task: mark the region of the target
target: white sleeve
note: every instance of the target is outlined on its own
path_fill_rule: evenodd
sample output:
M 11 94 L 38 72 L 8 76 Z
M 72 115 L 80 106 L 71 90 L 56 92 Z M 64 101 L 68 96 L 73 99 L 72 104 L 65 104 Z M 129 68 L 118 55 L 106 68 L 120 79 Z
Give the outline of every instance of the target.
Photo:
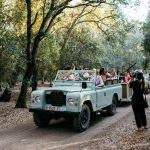
M 100 75 L 100 85 L 98 86 L 104 86 L 104 83 L 102 77 Z
M 99 84 L 96 86 L 104 86 L 104 84 L 103 80 L 101 76 L 99 76 Z

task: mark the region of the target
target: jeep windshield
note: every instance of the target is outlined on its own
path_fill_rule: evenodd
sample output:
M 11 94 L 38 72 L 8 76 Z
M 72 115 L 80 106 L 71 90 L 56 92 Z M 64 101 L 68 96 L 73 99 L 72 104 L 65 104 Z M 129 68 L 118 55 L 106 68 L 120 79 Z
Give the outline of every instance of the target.
M 57 73 L 55 80 L 56 81 L 61 81 L 65 82 L 66 80 L 66 82 L 71 81 L 92 81 L 92 83 L 95 79 L 96 73 L 94 70 L 59 70 Z

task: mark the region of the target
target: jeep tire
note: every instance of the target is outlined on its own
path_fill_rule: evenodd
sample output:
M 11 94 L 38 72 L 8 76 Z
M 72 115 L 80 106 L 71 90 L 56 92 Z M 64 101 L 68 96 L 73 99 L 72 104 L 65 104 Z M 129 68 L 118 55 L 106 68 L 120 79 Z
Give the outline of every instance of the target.
M 34 112 L 33 115 L 33 119 L 36 126 L 40 127 L 44 127 L 48 126 L 51 119 L 50 116 L 44 113 L 40 113 Z
M 85 104 L 83 104 L 82 109 L 79 115 L 78 116 L 78 117 L 73 118 L 73 126 L 76 131 L 78 131 L 82 132 L 86 130 L 89 126 L 90 125 L 91 113 L 89 106 Z
M 115 114 L 116 113 L 117 103 L 117 97 L 114 95 L 112 99 L 112 104 L 106 108 L 107 112 L 108 115 L 111 116 Z

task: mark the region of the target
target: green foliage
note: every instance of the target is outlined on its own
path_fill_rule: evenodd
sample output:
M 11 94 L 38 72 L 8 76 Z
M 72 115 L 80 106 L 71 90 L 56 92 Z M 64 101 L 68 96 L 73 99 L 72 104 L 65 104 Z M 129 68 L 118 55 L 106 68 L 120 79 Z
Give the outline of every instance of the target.
M 143 30 L 144 34 L 147 34 L 145 33 L 150 32 L 150 7 L 149 10 L 147 18 L 144 24 L 143 25 Z
M 149 65 L 150 67 L 150 10 L 149 8 L 149 12 L 147 18 L 147 19 L 143 26 L 143 31 L 144 35 L 143 46 L 145 55 L 145 59 L 144 66 L 145 70 L 148 69 L 150 69 Z
M 138 68 L 142 68 L 143 56 L 143 49 L 141 45 L 143 35 L 141 31 L 138 26 L 135 26 L 130 32 L 125 34 L 124 41 L 122 42 L 115 42 L 115 44 L 105 43 L 105 48 L 106 48 L 103 59 L 102 63 L 104 67 L 109 69 L 109 70 L 114 67 L 115 68 L 117 68 L 120 72 L 124 72 L 125 71 L 131 66 L 136 63 L 136 65 L 132 68 L 130 69 L 133 70 Z
M 16 66 L 17 64 L 17 68 L 23 68 L 24 64 L 22 63 L 26 61 L 23 59 L 25 58 L 21 57 L 22 51 L 21 47 L 18 41 L 19 41 L 18 37 L 17 36 L 14 32 L 7 31 L 2 35 L 4 36 L 0 36 L 0 46 L 1 44 L 0 51 L 0 71 L 1 69 L 0 77 L 0 81 L 10 80 L 11 74 L 15 72 Z M 21 69 L 17 70 L 18 71 Z
M 144 50 L 148 53 L 149 53 L 150 56 L 150 32 L 149 32 L 145 35 L 144 42 Z
M 39 72 L 38 79 L 53 80 L 55 76 L 58 69 L 59 59 L 59 50 L 60 48 L 58 44 L 59 39 L 58 39 L 56 35 L 54 35 L 48 34 L 44 40 L 42 40 L 41 44 L 40 44 L 38 53 L 36 61 L 37 61 L 38 71 Z
M 67 66 L 71 65 L 73 62 L 77 67 L 81 68 L 84 67 L 91 68 L 96 67 L 99 63 L 100 65 L 99 58 L 102 54 L 102 51 L 101 46 L 99 42 L 99 39 L 93 38 L 93 36 L 87 29 L 83 29 L 81 30 L 75 30 L 72 34 L 65 49 L 65 52 L 63 56 L 63 62 L 60 62 L 63 64 L 64 68 Z
M 17 31 L 17 34 L 21 34 L 25 32 L 26 32 L 26 4 L 24 0 L 17 0 L 15 3 L 15 7 L 11 10 L 12 18 L 13 18 L 11 22 L 13 26 L 13 31 L 14 29 L 16 33 Z
M 120 4 L 126 5 L 131 2 L 128 0 L 109 0 L 108 3 L 114 4 L 109 6 L 111 7 L 106 7 L 105 10 L 110 9 L 113 11 L 109 14 L 116 16 L 111 18 L 106 18 L 106 21 L 103 20 L 99 25 L 102 30 L 100 30 L 95 26 L 91 23 L 85 23 L 77 25 L 73 30 L 64 50 L 62 66 L 65 67 L 73 63 L 78 67 L 99 68 L 102 66 L 104 66 L 108 68 L 117 67 L 121 70 L 123 65 L 126 69 L 131 63 L 138 62 L 137 66 L 141 65 L 139 60 L 143 57 L 142 53 L 137 53 L 141 51 L 140 42 L 141 34 L 135 34 L 130 30 L 133 29 L 133 24 L 126 22 L 119 8 Z M 4 3 L 4 1 L 0 1 L 0 21 L 1 19 L 0 29 L 0 82 L 9 82 L 15 72 L 21 80 L 26 67 L 26 55 L 25 53 L 27 36 L 26 33 L 26 17 L 27 13 L 26 8 L 26 4 L 24 0 L 19 0 L 10 4 L 12 5 Z M 55 25 L 53 28 L 40 43 L 36 59 L 38 69 L 39 73 L 38 75 L 38 79 L 44 78 L 50 80 L 54 79 L 56 71 L 60 68 L 59 63 L 61 45 L 66 37 L 67 33 L 67 30 L 59 30 L 57 34 L 52 34 L 53 30 L 57 30 L 57 26 L 60 27 L 63 19 L 64 19 L 65 11 L 63 11 L 61 15 L 58 15 L 54 21 Z M 38 15 L 36 23 L 33 25 L 32 36 L 32 43 L 40 27 L 43 16 L 45 16 L 49 9 L 52 1 L 39 0 L 37 1 L 32 0 L 32 23 L 35 19 L 35 15 L 38 11 Z M 149 51 L 149 42 L 150 20 L 148 19 L 144 26 L 144 32 L 145 36 L 144 45 L 146 51 Z M 78 8 L 72 9 L 67 9 L 66 13 L 67 12 L 72 11 L 75 18 L 80 11 L 81 11 L 81 6 L 78 12 Z M 54 6 L 58 8 L 59 4 L 61 4 L 66 0 L 54 0 Z M 74 18 L 71 17 L 66 20 L 68 23 L 67 29 Z M 85 19 L 94 19 L 91 17 L 80 18 L 81 23 Z M 104 9 L 103 5 L 98 9 Z M 54 10 L 51 15 L 57 13 Z M 99 18 L 103 18 L 103 16 L 98 16 Z M 131 32 L 130 35 L 126 33 Z M 45 9 L 43 12 L 43 7 Z M 49 24 L 47 23 L 45 27 Z M 138 57 L 135 55 L 138 54 Z M 130 48 L 130 52 L 128 51 Z
M 12 8 L 1 2 L 0 5 L 0 19 L 2 20 L 0 26 L 0 84 L 2 84 L 5 86 L 6 86 L 11 83 L 14 77 L 12 76 L 15 74 L 17 79 L 18 74 L 22 72 L 23 70 L 25 60 L 22 54 L 23 54 L 23 47 L 21 46 L 20 39 L 21 39 L 14 30 L 13 22 L 12 12 Z
M 144 50 L 148 53 L 149 53 L 150 56 L 150 10 L 149 8 L 149 13 L 147 17 L 147 19 L 143 27 L 144 35 L 145 35 L 144 42 Z

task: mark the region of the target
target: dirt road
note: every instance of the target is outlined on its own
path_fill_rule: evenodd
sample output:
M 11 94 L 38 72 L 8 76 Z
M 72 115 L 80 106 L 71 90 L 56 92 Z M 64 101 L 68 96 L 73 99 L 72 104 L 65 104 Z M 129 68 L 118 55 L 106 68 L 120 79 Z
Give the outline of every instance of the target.
M 134 125 L 135 127 L 134 119 L 132 114 L 131 105 L 129 104 L 123 104 L 122 106 L 118 107 L 117 112 L 114 116 L 110 117 L 106 116 L 98 116 L 93 119 L 89 128 L 89 129 L 84 132 L 80 133 L 75 132 L 72 127 L 72 125 L 68 122 L 62 119 L 56 121 L 54 120 L 53 119 L 48 128 L 37 128 L 34 124 L 32 120 L 29 120 L 28 122 L 18 126 L 11 128 L 0 130 L 0 150 L 6 150 L 4 149 L 11 150 L 38 150 L 64 149 L 81 149 L 80 145 L 89 145 L 88 147 L 84 146 L 82 149 L 90 149 L 90 146 L 89 143 L 93 142 L 97 142 L 100 141 L 99 135 L 104 134 L 106 133 L 115 131 L 117 125 L 119 130 L 119 125 L 116 124 L 122 124 L 124 128 L 126 123 L 125 121 L 124 123 L 124 119 L 129 116 L 130 116 L 128 125 L 133 127 L 130 128 L 132 128 L 130 132 L 129 130 L 129 135 L 132 131 Z M 149 93 L 148 98 L 150 101 L 150 95 Z M 106 130 L 108 129 L 109 131 Z

